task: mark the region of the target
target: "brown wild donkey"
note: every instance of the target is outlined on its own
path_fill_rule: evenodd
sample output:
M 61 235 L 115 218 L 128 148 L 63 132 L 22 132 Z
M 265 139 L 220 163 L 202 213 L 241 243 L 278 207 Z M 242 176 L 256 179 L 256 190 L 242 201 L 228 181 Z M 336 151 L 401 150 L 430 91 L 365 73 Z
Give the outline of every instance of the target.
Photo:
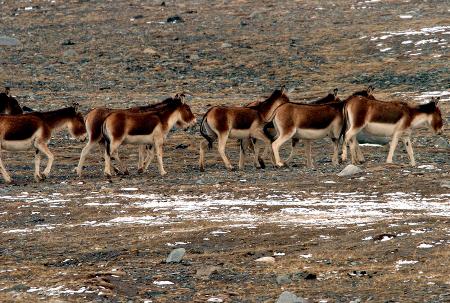
M 17 115 L 24 113 L 18 102 L 15 98 L 10 95 L 10 88 L 6 86 L 4 92 L 0 93 L 0 114 Z
M 214 141 L 218 138 L 218 151 L 227 169 L 232 171 L 233 167 L 225 154 L 225 148 L 228 138 L 246 139 L 253 138 L 261 140 L 269 147 L 271 140 L 264 134 L 263 129 L 265 124 L 271 122 L 276 111 L 279 106 L 290 101 L 283 86 L 280 90 L 276 89 L 268 99 L 253 106 L 239 107 L 217 106 L 210 108 L 203 117 L 200 127 L 200 133 L 206 140 L 200 143 L 200 156 L 199 163 L 201 171 L 204 171 L 204 166 L 205 150 L 207 146 L 210 150 Z M 265 166 L 263 160 L 258 156 L 258 151 L 254 149 L 255 155 L 255 163 L 259 163 L 262 168 Z M 244 164 L 241 157 L 238 168 L 242 169 Z M 241 152 L 243 148 L 241 144 Z
M 342 101 L 337 97 L 338 91 L 337 87 L 331 92 L 326 95 L 326 96 L 316 100 L 310 101 L 304 101 L 300 103 L 313 104 L 323 104 L 337 102 Z M 264 126 L 264 130 L 269 137 L 273 140 L 276 136 L 276 130 L 272 121 Z M 240 157 L 244 157 L 245 149 L 247 146 L 251 148 L 250 149 L 254 148 L 253 145 L 256 142 L 253 140 L 241 140 L 241 146 Z M 292 136 L 291 149 L 288 159 L 284 162 L 287 164 L 291 161 L 295 154 L 295 147 L 299 141 L 299 138 L 293 137 Z M 307 158 L 309 160 L 308 152 L 311 153 L 311 145 L 309 140 L 305 140 L 305 150 Z M 248 106 L 252 106 L 256 105 L 260 103 L 260 101 L 256 101 L 245 105 Z
M 352 163 L 357 164 L 356 144 L 356 140 L 355 136 L 362 130 L 374 135 L 392 137 L 386 163 L 392 163 L 394 152 L 398 143 L 399 137 L 403 140 L 412 166 L 416 165 L 410 138 L 412 129 L 428 124 L 436 134 L 442 133 L 443 123 L 441 112 L 438 106 L 439 98 L 432 98 L 431 102 L 419 105 L 409 105 L 408 103 L 396 101 L 390 102 L 375 100 L 359 96 L 355 96 L 347 101 L 344 109 L 344 113 L 347 129 L 345 133 L 342 156 L 344 162 L 347 158 L 347 145 L 350 141 L 351 157 Z
M 35 112 L 23 115 L 0 115 L 0 152 L 3 150 L 11 151 L 28 150 L 26 149 L 36 148 L 35 163 L 35 171 L 34 176 L 37 182 L 41 180 L 49 175 L 51 170 L 54 158 L 47 145 L 53 132 L 62 128 L 67 127 L 71 135 L 76 138 L 82 138 L 86 132 L 82 115 L 77 112 L 78 105 L 76 103 L 74 106 L 53 111 L 47 112 Z M 0 169 L 5 182 L 10 183 L 11 179 L 4 166 L 0 157 Z M 46 167 L 42 175 L 40 171 L 40 162 L 41 154 L 45 154 L 48 160 Z
M 102 132 L 106 143 L 105 158 L 105 175 L 111 177 L 111 155 L 115 154 L 121 144 L 152 145 L 156 152 L 159 171 L 162 176 L 166 174 L 163 165 L 163 145 L 165 138 L 174 125 L 185 130 L 196 123 L 195 117 L 192 113 L 190 107 L 179 99 L 173 99 L 168 103 L 164 109 L 157 113 L 150 112 L 134 113 L 123 111 L 111 113 L 105 120 L 102 127 Z M 144 166 L 148 165 L 144 162 Z
M 81 152 L 80 159 L 76 171 L 81 178 L 83 165 L 87 156 L 97 144 L 104 147 L 105 144 L 102 132 L 102 126 L 106 118 L 112 113 L 125 111 L 126 112 L 134 113 L 147 112 L 157 112 L 162 110 L 175 99 L 182 101 L 185 96 L 184 94 L 177 94 L 172 98 L 168 98 L 160 102 L 153 104 L 125 109 L 97 108 L 90 111 L 86 116 L 85 120 L 88 137 L 88 142 Z M 146 161 L 144 157 L 145 146 L 139 146 L 139 156 L 138 171 L 141 172 L 147 168 L 142 164 Z M 113 156 L 119 163 L 122 173 L 128 174 L 128 170 L 124 164 L 120 159 L 118 153 Z

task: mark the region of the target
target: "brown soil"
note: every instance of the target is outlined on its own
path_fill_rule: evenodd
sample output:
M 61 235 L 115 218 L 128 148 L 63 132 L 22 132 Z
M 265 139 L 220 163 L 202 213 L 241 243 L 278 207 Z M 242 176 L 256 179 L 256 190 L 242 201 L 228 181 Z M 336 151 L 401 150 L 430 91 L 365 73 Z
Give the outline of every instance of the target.
M 449 148 L 435 146 L 441 139 L 425 128 L 415 131 L 413 143 L 418 167 L 409 167 L 405 148 L 400 144 L 393 165 L 384 165 L 388 147 L 362 147 L 368 161 L 361 166 L 365 171 L 348 179 L 336 176 L 347 163 L 332 167 L 330 140 L 314 142 L 316 169 L 306 169 L 301 151 L 289 168 L 257 170 L 249 162 L 243 171 L 227 172 L 216 152 L 208 152 L 206 173 L 197 170 L 199 131 L 171 133 L 165 147 L 164 163 L 169 175 L 160 178 L 154 165 L 143 175 L 136 172 L 137 154 L 135 146 L 121 149 L 132 175 L 105 179 L 102 174 L 103 161 L 98 150 L 87 159 L 84 179 L 78 179 L 73 171 L 84 143 L 69 139 L 65 133 L 58 134 L 50 146 L 56 158 L 51 177 L 42 183 L 33 182 L 33 152 L 2 152 L 2 158 L 16 183 L 0 187 L 0 302 L 128 302 L 204 302 L 214 297 L 226 302 L 274 302 L 284 289 L 315 302 L 446 302 L 450 301 Z M 160 1 L 43 1 L 2 3 L 1 35 L 18 38 L 22 44 L 14 47 L 0 47 L 0 84 L 11 86 L 20 103 L 39 110 L 56 109 L 77 100 L 85 112 L 96 106 L 126 107 L 156 101 L 180 91 L 192 94 L 192 109 L 199 117 L 214 104 L 241 104 L 262 99 L 281 84 L 296 88 L 290 98 L 295 101 L 322 96 L 337 86 L 341 97 L 373 84 L 377 98 L 412 101 L 426 91 L 449 91 L 448 27 L 441 31 L 381 38 L 385 33 L 448 26 L 448 6 L 445 1 L 412 2 L 300 1 L 166 1 L 163 7 Z M 181 263 L 165 264 L 165 257 L 176 247 L 185 247 L 186 254 Z M 443 137 L 448 141 L 449 97 L 441 106 L 447 123 Z M 227 151 L 233 163 L 237 163 L 238 151 L 236 142 L 230 142 Z M 264 256 L 275 256 L 274 264 L 254 262 Z M 185 22 L 166 23 L 167 18 L 178 14 Z M 156 285 L 154 281 L 172 281 L 172 285 Z M 438 42 L 417 42 L 436 38 Z M 399 15 L 413 16 L 403 20 Z

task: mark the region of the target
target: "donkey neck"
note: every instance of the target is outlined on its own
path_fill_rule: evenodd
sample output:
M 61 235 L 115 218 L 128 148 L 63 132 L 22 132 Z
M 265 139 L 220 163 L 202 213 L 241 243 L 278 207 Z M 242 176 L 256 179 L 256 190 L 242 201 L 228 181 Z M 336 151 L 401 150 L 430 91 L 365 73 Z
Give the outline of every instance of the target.
M 279 106 L 287 102 L 278 98 L 277 99 L 273 99 L 273 100 L 269 99 L 261 103 L 254 108 L 258 111 L 265 122 L 269 122 L 273 119 L 275 111 Z
M 179 107 L 171 107 L 167 108 L 159 114 L 160 119 L 163 127 L 163 130 L 166 132 L 170 131 L 178 120 L 180 115 L 179 111 Z
M 53 111 L 45 112 L 41 113 L 44 119 L 44 122 L 52 129 L 59 129 L 64 128 L 69 121 L 74 117 L 74 109 L 70 107 L 69 108 L 65 108 Z

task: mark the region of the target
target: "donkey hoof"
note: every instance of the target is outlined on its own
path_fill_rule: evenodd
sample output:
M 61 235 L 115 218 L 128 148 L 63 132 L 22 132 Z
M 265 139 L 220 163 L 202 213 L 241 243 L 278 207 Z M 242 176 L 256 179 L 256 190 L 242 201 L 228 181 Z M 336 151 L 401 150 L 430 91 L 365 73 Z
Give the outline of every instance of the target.
M 142 174 L 144 172 L 143 168 L 139 168 L 137 172 L 139 173 L 137 174 Z
M 266 167 L 266 166 L 263 160 L 258 160 L 260 166 L 257 168 L 261 169 L 265 169 Z
M 128 176 L 130 174 L 128 170 L 126 170 L 123 172 L 123 176 L 124 175 Z

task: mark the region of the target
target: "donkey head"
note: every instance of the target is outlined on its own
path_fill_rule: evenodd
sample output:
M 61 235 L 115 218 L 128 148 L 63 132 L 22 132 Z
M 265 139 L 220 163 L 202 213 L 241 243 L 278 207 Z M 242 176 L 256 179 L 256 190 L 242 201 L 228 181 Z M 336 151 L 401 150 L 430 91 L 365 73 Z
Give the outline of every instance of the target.
M 429 119 L 429 123 L 431 126 L 434 132 L 438 134 L 441 134 L 443 130 L 443 121 L 441 111 L 438 105 L 440 98 L 441 97 L 432 97 L 430 104 L 431 106 L 432 104 L 432 109 L 431 114 Z

